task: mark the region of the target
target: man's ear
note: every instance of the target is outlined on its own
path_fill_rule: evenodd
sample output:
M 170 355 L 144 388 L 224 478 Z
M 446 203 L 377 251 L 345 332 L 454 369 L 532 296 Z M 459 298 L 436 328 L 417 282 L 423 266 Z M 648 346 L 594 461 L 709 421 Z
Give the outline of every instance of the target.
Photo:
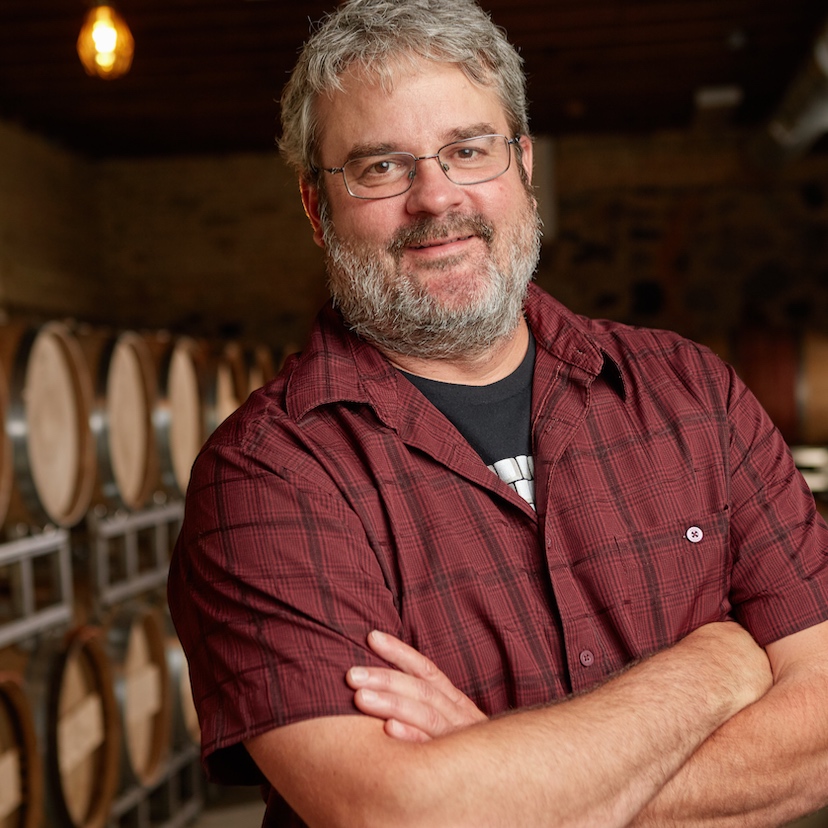
M 522 150 L 520 160 L 526 172 L 528 182 L 531 184 L 533 169 L 533 142 L 529 136 L 523 135 L 518 139 Z
M 313 231 L 313 239 L 317 245 L 324 248 L 322 229 L 319 213 L 319 199 L 318 186 L 310 183 L 303 178 L 301 178 L 299 183 L 302 202 L 305 213 L 311 224 Z

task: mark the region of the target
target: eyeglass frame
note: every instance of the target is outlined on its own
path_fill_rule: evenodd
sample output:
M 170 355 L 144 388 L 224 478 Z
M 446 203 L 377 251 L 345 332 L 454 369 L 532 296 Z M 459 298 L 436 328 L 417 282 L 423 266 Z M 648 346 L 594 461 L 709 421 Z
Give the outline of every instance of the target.
M 363 200 L 381 200 L 396 197 L 404 194 L 412 188 L 417 171 L 417 162 L 425 160 L 435 159 L 440 160 L 440 154 L 446 149 L 456 144 L 461 144 L 483 138 L 503 138 L 508 148 L 514 146 L 521 152 L 520 135 L 510 139 L 505 134 L 495 133 L 487 133 L 453 141 L 444 145 L 434 154 L 420 156 L 404 151 L 395 151 L 356 157 L 348 160 L 341 167 L 311 167 L 314 172 L 326 172 L 330 174 L 337 174 L 342 173 L 346 190 L 351 197 Z M 353 161 L 372 157 L 372 155 L 380 157 L 391 155 L 397 155 L 406 156 L 413 159 L 413 167 L 408 176 L 408 185 L 401 191 L 392 195 L 378 196 L 372 196 L 358 195 L 351 191 L 345 172 L 345 167 Z M 442 162 L 438 165 L 448 180 L 457 186 L 473 186 L 494 180 L 505 174 L 510 169 L 512 154 L 510 150 L 506 167 L 496 175 L 473 182 L 456 182 L 452 180 Z

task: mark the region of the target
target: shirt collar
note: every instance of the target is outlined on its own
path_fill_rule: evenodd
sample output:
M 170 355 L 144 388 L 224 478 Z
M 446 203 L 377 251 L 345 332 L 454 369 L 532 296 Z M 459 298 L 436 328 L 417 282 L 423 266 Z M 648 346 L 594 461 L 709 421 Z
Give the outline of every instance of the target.
M 306 347 L 296 363 L 287 382 L 286 403 L 288 414 L 298 421 L 314 408 L 333 403 L 350 402 L 374 405 L 380 417 L 390 423 L 396 419 L 396 395 L 388 393 L 389 381 L 397 382 L 396 371 L 378 349 L 361 339 L 346 327 L 339 313 L 329 301 L 320 311 L 313 327 Z
M 289 415 L 298 421 L 316 407 L 333 403 L 352 402 L 372 405 L 380 418 L 393 428 L 397 418 L 398 404 L 398 382 L 404 382 L 380 351 L 351 332 L 344 324 L 338 312 L 329 301 L 319 313 L 302 356 L 294 364 L 287 383 L 286 402 Z M 604 379 L 623 400 L 626 396 L 623 375 L 617 361 L 599 345 L 587 318 L 575 314 L 533 283 L 530 287 L 524 311 L 538 346 L 562 361 L 569 363 L 594 377 Z
M 570 310 L 540 288 L 532 283 L 525 307 L 526 316 L 539 346 L 557 358 L 582 370 L 587 374 L 605 380 L 623 401 L 627 398 L 624 378 L 619 363 L 599 342 L 599 337 L 595 334 L 593 321 Z

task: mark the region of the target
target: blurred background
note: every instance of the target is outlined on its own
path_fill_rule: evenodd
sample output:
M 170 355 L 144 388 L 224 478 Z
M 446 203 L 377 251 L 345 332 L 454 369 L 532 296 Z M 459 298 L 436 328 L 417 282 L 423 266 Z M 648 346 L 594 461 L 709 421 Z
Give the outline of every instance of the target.
M 120 0 L 115 9 L 129 53 L 96 59 L 81 31 L 91 12 L 106 24 L 109 14 L 82 0 L 2 0 L 0 24 L 0 397 L 6 425 L 0 463 L 0 826 L 172 826 L 210 818 L 241 825 L 240 817 L 221 816 L 221 797 L 201 780 L 185 670 L 164 610 L 163 581 L 192 457 L 206 434 L 301 344 L 326 293 L 321 255 L 311 238 L 294 179 L 275 151 L 280 91 L 312 24 L 331 4 L 280 0 Z M 708 345 L 734 365 L 783 431 L 823 511 L 828 487 L 828 8 L 812 0 L 485 0 L 481 3 L 519 48 L 529 77 L 531 125 L 537 142 L 535 183 L 546 230 L 538 282 L 578 313 L 678 331 Z

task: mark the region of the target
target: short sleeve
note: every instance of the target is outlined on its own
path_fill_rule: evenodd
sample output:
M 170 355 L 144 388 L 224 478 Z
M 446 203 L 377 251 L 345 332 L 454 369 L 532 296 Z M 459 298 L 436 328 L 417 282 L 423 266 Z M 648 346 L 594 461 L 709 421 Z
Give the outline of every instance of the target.
M 795 465 L 790 452 L 780 433 L 749 390 L 734 376 L 729 407 L 731 479 L 731 542 L 735 553 L 730 596 L 738 619 L 763 645 L 828 619 L 828 528 L 816 509 L 813 496 Z
M 287 439 L 281 447 L 254 445 L 248 441 L 214 440 L 197 459 L 188 493 L 184 524 L 172 560 L 169 585 L 170 609 L 190 663 L 193 691 L 202 729 L 202 748 L 210 778 L 229 783 L 257 782 L 257 772 L 239 743 L 278 726 L 317 716 L 357 713 L 344 675 L 351 665 L 380 663 L 367 647 L 366 636 L 375 627 L 400 636 L 401 623 L 392 592 L 361 522 L 315 461 Z

